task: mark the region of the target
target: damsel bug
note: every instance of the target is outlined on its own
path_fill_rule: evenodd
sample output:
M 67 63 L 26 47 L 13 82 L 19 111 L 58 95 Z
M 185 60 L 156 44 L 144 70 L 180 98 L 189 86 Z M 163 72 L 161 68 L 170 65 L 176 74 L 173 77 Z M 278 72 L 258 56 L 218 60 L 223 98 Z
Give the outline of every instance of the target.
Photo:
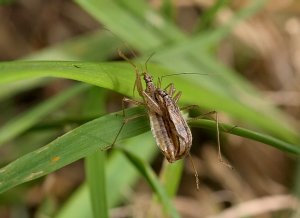
M 181 95 L 181 92 L 179 92 L 173 97 L 175 93 L 175 89 L 172 83 L 166 87 L 170 87 L 168 94 L 166 91 L 159 88 L 156 89 L 155 94 L 157 101 L 161 108 L 165 115 L 163 115 L 165 124 L 170 131 L 170 135 L 172 135 L 173 143 L 174 147 L 162 150 L 165 156 L 169 162 L 173 162 L 184 157 L 188 154 L 192 144 L 192 135 L 189 127 L 186 120 L 184 118 L 181 113 L 181 111 L 177 105 L 177 103 Z M 219 126 L 218 115 L 216 111 L 212 111 L 190 119 L 189 121 L 200 119 L 202 117 L 207 116 L 211 114 L 216 114 L 217 141 L 218 145 L 218 158 L 221 163 L 230 168 L 232 168 L 231 165 L 223 161 L 221 153 Z M 181 109 L 186 109 L 199 106 L 195 105 L 191 105 Z M 177 138 L 173 136 L 176 134 Z
M 174 85 L 171 83 L 164 90 L 160 88 L 161 84 L 161 80 L 159 80 L 158 87 L 154 85 L 152 76 L 148 73 L 146 63 L 146 71 L 140 73 L 138 69 L 123 53 L 119 51 L 119 55 L 134 66 L 136 75 L 134 89 L 136 88 L 143 101 L 141 102 L 126 98 L 123 98 L 122 104 L 123 110 L 123 115 L 125 118 L 124 109 L 124 102 L 130 102 L 137 105 L 144 105 L 147 109 L 152 133 L 158 146 L 166 158 L 171 163 L 188 155 L 189 155 L 193 167 L 195 171 L 197 189 L 199 188 L 198 175 L 189 152 L 192 144 L 192 135 L 189 127 L 186 121 L 183 117 L 177 104 L 181 94 L 179 91 L 174 97 L 175 91 Z M 115 139 L 110 147 L 112 147 L 115 143 L 124 126 L 129 120 L 137 118 L 139 116 L 135 116 L 131 118 L 125 119 Z M 143 90 L 142 80 L 142 76 L 146 84 L 145 90 Z M 223 162 L 220 154 L 219 156 L 222 163 Z M 217 121 L 217 129 L 218 127 L 218 119 Z M 218 136 L 218 143 L 219 141 L 219 134 Z M 168 92 L 165 90 L 169 89 Z
M 135 69 L 136 77 L 134 86 L 134 90 L 136 88 L 139 94 L 142 98 L 144 102 L 141 102 L 127 98 L 123 98 L 122 103 L 123 112 L 123 116 L 125 117 L 124 110 L 124 102 L 129 102 L 138 105 L 144 105 L 147 109 L 150 122 L 151 129 L 153 134 L 156 139 L 158 144 L 166 143 L 169 147 L 172 143 L 170 139 L 167 134 L 167 130 L 164 124 L 163 119 L 163 113 L 161 109 L 155 100 L 155 94 L 156 86 L 154 85 L 152 76 L 145 71 L 140 73 L 137 67 L 119 50 L 119 55 L 126 60 L 132 65 L 133 65 Z M 118 137 L 126 123 L 130 120 L 137 118 L 142 115 L 135 116 L 125 119 L 112 144 L 105 149 L 112 147 L 115 143 Z M 145 90 L 143 90 L 142 80 L 141 78 L 142 76 L 146 84 Z
M 192 135 L 189 127 L 186 121 L 183 117 L 177 105 L 177 101 L 179 100 L 180 92 L 173 98 L 172 97 L 173 91 L 174 89 L 172 85 L 169 93 L 159 88 L 155 89 L 155 97 L 160 107 L 163 112 L 163 120 L 164 124 L 167 128 L 169 137 L 172 139 L 172 146 L 161 147 L 163 145 L 159 145 L 164 155 L 169 162 L 173 162 L 184 157 L 189 153 L 192 143 Z
M 163 91 L 154 85 L 152 76 L 149 74 L 147 70 L 141 73 L 140 73 L 135 65 L 131 62 L 127 58 L 123 53 L 119 52 L 118 54 L 134 66 L 136 70 L 136 75 L 135 86 L 139 94 L 143 98 L 143 102 L 134 101 L 134 100 L 126 98 L 123 99 L 123 102 L 131 102 L 138 105 L 145 105 L 147 109 L 150 122 L 151 130 L 154 137 L 158 146 L 162 152 L 169 162 L 173 162 L 180 159 L 188 154 L 192 143 L 192 135 L 190 130 L 186 122 L 182 116 L 179 109 L 176 104 L 172 99 L 166 102 L 164 99 L 160 100 L 161 96 L 158 95 Z M 165 88 L 170 87 L 170 94 L 173 95 L 175 89 L 172 83 Z M 142 86 L 141 75 L 146 83 L 146 87 L 144 91 Z M 170 108 L 173 104 L 175 113 L 170 112 Z M 121 128 L 129 121 L 125 119 L 124 123 Z M 178 117 L 179 121 L 177 123 L 174 117 Z M 175 97 L 175 98 L 180 96 L 180 91 Z M 118 134 L 122 131 L 120 130 Z

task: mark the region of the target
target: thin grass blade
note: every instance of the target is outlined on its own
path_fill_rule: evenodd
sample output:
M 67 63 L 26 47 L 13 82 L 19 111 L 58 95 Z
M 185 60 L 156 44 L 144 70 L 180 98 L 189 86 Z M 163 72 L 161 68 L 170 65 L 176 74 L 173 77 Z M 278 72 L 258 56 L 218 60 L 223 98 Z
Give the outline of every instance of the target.
M 128 159 L 144 177 L 147 181 L 160 200 L 164 209 L 168 215 L 168 216 L 175 217 L 180 217 L 180 216 L 174 207 L 171 201 L 166 192 L 153 171 L 148 164 L 147 164 L 141 159 L 137 156 L 130 152 L 125 149 L 122 149 L 124 153 Z

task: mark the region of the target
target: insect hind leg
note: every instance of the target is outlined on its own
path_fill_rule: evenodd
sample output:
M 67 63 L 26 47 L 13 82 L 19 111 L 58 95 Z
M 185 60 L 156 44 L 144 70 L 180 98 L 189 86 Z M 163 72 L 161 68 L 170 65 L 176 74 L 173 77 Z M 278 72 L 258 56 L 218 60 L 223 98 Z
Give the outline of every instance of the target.
M 220 132 L 219 119 L 217 111 L 211 111 L 204 114 L 200 115 L 196 117 L 191 118 L 186 122 L 188 122 L 200 119 L 207 116 L 215 114 L 215 118 L 212 118 L 215 120 L 216 124 L 217 137 L 218 151 L 218 159 L 221 164 L 229 168 L 233 169 L 233 167 L 228 163 L 223 160 L 221 149 L 220 136 Z M 200 106 L 195 105 L 191 105 L 184 108 L 185 109 L 194 108 Z

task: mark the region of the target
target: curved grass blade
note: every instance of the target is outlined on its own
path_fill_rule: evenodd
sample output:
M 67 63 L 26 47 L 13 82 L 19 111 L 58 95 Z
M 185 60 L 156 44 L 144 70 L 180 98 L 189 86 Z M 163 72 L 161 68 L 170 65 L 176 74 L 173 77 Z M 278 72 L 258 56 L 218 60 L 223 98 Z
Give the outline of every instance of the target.
M 219 62 L 208 55 L 207 48 L 213 46 L 230 33 L 232 29 L 239 22 L 249 17 L 262 8 L 267 1 L 256 0 L 251 2 L 247 7 L 244 7 L 234 15 L 228 23 L 206 34 L 197 35 L 190 39 L 182 39 L 179 43 L 174 46 L 168 46 L 160 50 L 154 58 L 161 63 L 170 67 L 175 70 L 183 72 L 205 72 L 203 73 L 216 72 L 216 65 L 218 69 L 217 73 L 221 74 L 226 73 L 224 78 L 228 78 L 223 82 L 213 79 L 209 82 L 205 80 L 200 79 L 190 87 L 197 88 L 201 96 L 189 95 L 189 102 L 195 103 L 196 99 L 200 99 L 199 104 L 205 107 L 228 112 L 236 118 L 240 120 L 245 120 L 266 129 L 274 135 L 291 142 L 295 143 L 300 141 L 297 131 L 292 126 L 290 121 L 282 123 L 282 120 L 289 120 L 278 111 L 263 102 L 257 92 L 247 83 L 233 74 L 228 74 L 228 70 L 225 66 L 220 66 Z M 118 1 L 111 3 L 123 13 L 118 13 L 118 20 L 115 14 L 110 11 L 111 5 L 107 4 L 107 0 L 97 1 L 99 2 L 77 0 L 78 3 L 89 12 L 95 16 L 98 21 L 103 23 L 117 34 L 140 50 L 147 51 L 158 48 L 149 42 L 149 29 L 134 22 L 130 23 L 132 28 L 136 28 L 134 32 L 146 35 L 143 37 L 137 34 L 129 34 L 127 29 L 128 23 L 123 21 L 128 17 L 133 17 L 137 20 L 143 21 L 147 12 L 152 9 L 146 4 L 136 13 L 136 7 L 133 3 L 126 1 Z M 160 35 L 167 36 L 164 32 L 167 28 L 159 28 L 150 32 L 154 35 L 155 32 L 160 32 Z M 162 46 L 171 39 L 167 37 L 161 37 L 160 42 Z M 221 100 L 218 95 L 222 95 L 229 98 Z M 151 21 L 147 22 L 151 27 Z M 203 86 L 211 90 L 203 89 Z M 141 47 L 140 42 L 144 42 Z M 181 90 L 186 93 L 185 89 Z M 176 63 L 173 62 L 176 58 Z M 256 116 L 260 114 L 263 116 Z M 245 105 L 248 105 L 246 109 Z
M 126 63 L 104 63 L 88 62 L 66 61 L 17 61 L 13 62 L 0 62 L 0 84 L 5 84 L 21 80 L 33 78 L 49 77 L 53 77 L 71 79 L 95 85 L 101 87 L 111 89 L 119 92 L 128 94 L 132 93 L 132 90 L 134 78 L 134 74 L 131 67 Z
M 0 169 L 0 193 L 1 193 L 15 186 L 48 174 L 60 168 L 92 153 L 111 144 L 123 121 L 123 115 L 114 113 L 99 118 L 89 122 L 67 133 L 53 141 L 47 145 L 23 156 Z M 141 117 L 140 119 L 136 119 L 128 123 L 126 128 L 120 135 L 119 140 L 140 134 L 148 130 L 149 126 L 145 117 Z M 140 113 L 142 112 L 140 108 L 135 108 L 126 110 L 126 115 L 130 116 L 131 114 Z
M 0 170 L 0 193 L 19 184 L 29 181 L 47 174 L 56 170 L 72 162 L 88 155 L 100 148 L 106 146 L 112 142 L 123 120 L 123 116 L 116 116 L 116 114 L 110 114 L 94 120 L 83 125 L 58 138 L 49 144 L 18 159 Z M 288 143 L 267 135 L 248 130 L 242 128 L 224 124 L 220 124 L 221 128 L 219 129 L 227 129 L 231 133 L 265 143 L 282 150 L 296 154 L 300 154 L 300 150 L 299 146 Z M 128 123 L 127 126 L 121 134 L 119 139 L 130 137 L 142 133 L 149 129 L 148 123 L 143 116 Z M 192 122 L 192 125 L 203 128 L 215 129 L 215 121 L 205 120 L 201 120 L 196 122 Z M 129 116 L 137 113 L 141 113 L 140 108 L 135 108 L 125 111 Z
M 5 83 L 12 82 L 28 78 L 53 77 L 67 78 L 77 80 L 113 90 L 129 96 L 132 94 L 132 90 L 134 79 L 134 75 L 131 66 L 125 63 L 97 63 L 75 62 L 46 62 L 38 61 L 36 62 L 6 62 L 0 63 L 0 84 Z M 210 108 L 221 109 L 230 113 L 235 116 L 257 125 L 267 130 L 278 137 L 289 141 L 295 143 L 299 142 L 299 136 L 297 131 L 290 126 L 288 122 L 283 122 L 282 119 L 278 120 L 278 113 L 271 113 L 275 109 L 271 107 L 267 110 L 255 109 L 224 94 L 219 94 L 198 85 L 194 83 L 194 80 L 180 80 L 174 77 L 174 82 L 179 90 L 183 91 L 182 101 L 188 102 Z M 153 75 L 157 77 L 163 75 L 172 73 L 165 68 L 149 64 L 148 67 Z M 197 86 L 197 92 L 194 91 Z M 273 118 L 272 114 L 276 114 Z
M 243 128 L 232 125 L 225 124 L 223 123 L 219 123 L 220 129 L 220 131 L 251 139 L 265 144 L 270 145 L 283 151 L 299 155 L 300 153 L 300 146 L 295 144 L 291 144 L 271 136 L 253 131 Z M 208 129 L 213 131 L 216 130 L 216 122 L 211 120 L 201 119 L 200 120 L 191 122 L 190 125 L 194 127 L 196 127 Z

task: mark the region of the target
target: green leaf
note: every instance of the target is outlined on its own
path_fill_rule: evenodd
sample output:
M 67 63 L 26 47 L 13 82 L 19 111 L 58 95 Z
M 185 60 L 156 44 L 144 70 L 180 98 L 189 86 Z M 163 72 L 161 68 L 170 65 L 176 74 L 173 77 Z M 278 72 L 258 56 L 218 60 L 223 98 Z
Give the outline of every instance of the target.
M 113 56 L 116 52 L 124 43 L 114 35 L 110 32 L 105 30 L 99 31 L 100 30 L 84 34 L 68 40 L 62 43 L 40 50 L 37 52 L 26 56 L 23 60 L 59 60 L 67 61 L 68 60 L 72 61 L 76 60 L 95 61 L 103 61 Z
M 0 193 L 19 184 L 29 181 L 50 173 L 64 166 L 90 154 L 101 148 L 105 147 L 111 143 L 120 127 L 123 120 L 122 116 L 114 114 L 110 114 L 99 118 L 85 124 L 73 130 L 62 136 L 45 146 L 35 151 L 23 156 L 0 170 Z M 243 128 L 220 124 L 221 130 L 225 129 L 231 133 L 266 143 L 283 150 L 297 154 L 299 154 L 300 152 L 299 146 L 293 145 L 269 136 L 244 129 Z M 149 126 L 146 117 L 140 117 L 129 122 L 121 133 L 119 140 L 137 135 L 149 129 Z M 206 128 L 215 129 L 215 121 L 201 120 L 193 123 L 193 124 Z M 142 114 L 140 108 L 134 108 L 132 109 L 126 110 L 126 115 L 130 117 L 135 114 Z
M 85 166 L 91 201 L 93 212 L 93 217 L 98 218 L 102 218 L 109 217 L 108 215 L 108 211 L 106 195 L 106 180 L 105 176 L 106 156 L 106 152 L 100 151 L 99 151 L 86 157 L 85 162 Z
M 0 170 L 0 193 L 22 183 L 35 179 L 48 174 L 62 167 L 88 155 L 112 143 L 123 121 L 123 116 L 115 114 L 111 114 L 99 118 L 89 122 L 69 132 L 37 150 L 27 154 L 14 161 Z M 119 140 L 140 134 L 148 130 L 149 126 L 145 117 L 134 120 L 128 123 L 120 135 Z M 140 108 L 136 108 L 125 111 L 128 116 L 137 113 L 141 113 Z
M 109 26 L 109 30 L 119 35 L 121 30 L 121 35 L 125 36 L 125 38 L 130 39 L 132 34 L 135 34 L 135 37 L 140 38 L 140 41 L 126 41 L 131 44 L 133 43 L 137 44 L 142 48 L 152 47 L 156 47 L 160 44 L 160 40 L 158 36 L 154 33 L 148 29 L 144 28 L 144 24 L 138 20 L 133 16 L 121 7 L 119 3 L 115 1 L 105 0 L 96 1 L 92 0 L 87 1 L 85 0 L 75 0 L 81 7 L 85 9 L 95 18 L 100 22 L 104 22 L 106 26 Z M 126 24 L 127 29 L 122 29 L 117 26 L 119 23 Z M 144 29 L 140 33 L 137 29 Z M 147 40 L 147 45 L 143 43 Z
M 164 209 L 169 216 L 174 217 L 180 217 L 179 215 L 173 206 L 171 201 L 166 192 L 153 171 L 148 164 L 147 164 L 141 159 L 137 156 L 130 152 L 125 149 L 122 149 L 127 157 L 140 173 L 140 174 L 144 176 L 144 177 L 152 188 L 153 192 L 155 192 L 159 198 L 162 204 Z
M 163 22 L 163 25 L 153 28 L 152 21 L 145 18 L 150 10 L 152 14 L 152 9 L 144 2 L 138 1 L 138 5 L 143 5 L 137 13 L 135 4 L 137 1 L 112 1 L 104 0 L 100 1 L 78 0 L 76 1 L 97 19 L 97 20 L 105 25 L 112 31 L 134 47 L 141 51 L 155 51 L 156 55 L 151 59 L 157 61 L 168 67 L 177 73 L 187 72 L 207 74 L 211 73 L 215 73 L 220 76 L 209 76 L 204 79 L 199 77 L 190 79 L 189 84 L 182 82 L 186 79 L 172 77 L 172 81 L 176 86 L 177 90 L 181 90 L 183 94 L 182 100 L 186 103 L 197 104 L 207 109 L 224 111 L 240 121 L 245 121 L 254 125 L 270 133 L 275 136 L 293 143 L 297 143 L 300 141 L 299 136 L 288 117 L 283 115 L 280 111 L 272 107 L 266 100 L 262 100 L 262 96 L 245 80 L 235 75 L 235 72 L 222 65 L 216 58 L 212 56 L 208 50 L 211 46 L 215 46 L 220 40 L 229 35 L 233 27 L 258 11 L 263 7 L 266 2 L 265 0 L 258 0 L 252 1 L 235 14 L 228 23 L 204 34 L 202 33 L 189 38 L 186 37 L 178 30 L 168 22 Z M 173 31 L 171 35 L 176 37 L 168 36 L 169 29 Z M 142 23 L 145 23 L 152 28 L 146 28 Z M 156 74 L 152 70 L 151 74 L 161 76 L 163 74 Z M 119 13 L 114 13 L 116 9 Z
M 130 191 L 135 189 L 135 183 L 137 179 L 140 175 L 128 160 L 119 149 L 112 149 L 112 154 L 109 156 L 106 171 L 106 177 L 108 204 L 111 207 L 121 203 L 121 200 L 125 197 L 119 193 L 124 193 L 124 190 L 131 192 Z M 86 185 L 84 185 L 74 193 L 56 217 L 57 218 L 67 218 L 71 217 L 73 218 L 92 217 L 91 205 L 89 196 L 89 192 Z M 127 139 L 121 146 L 127 149 L 144 160 L 148 162 L 157 154 L 158 150 L 154 142 L 153 137 L 149 131 L 148 133 Z
M 98 151 L 93 154 L 86 157 L 85 160 L 85 165 L 86 175 L 88 183 L 90 193 L 91 203 L 93 211 L 93 217 L 98 218 L 104 218 L 109 217 L 109 213 L 107 204 L 106 181 L 106 152 Z M 105 103 L 104 105 L 106 95 L 106 91 L 97 87 L 93 87 L 89 92 L 87 97 L 84 102 L 84 112 L 83 110 L 85 116 L 91 116 L 95 114 L 103 113 L 105 110 Z M 103 101 L 97 101 L 97 99 L 103 99 Z
M 209 108 L 213 108 L 219 110 L 226 111 L 236 117 L 244 120 L 268 131 L 279 138 L 289 141 L 296 144 L 300 141 L 297 131 L 291 127 L 288 122 L 284 122 L 286 119 L 275 109 L 267 105 L 257 98 L 252 97 L 245 92 L 238 90 L 230 95 L 220 91 L 215 92 L 208 88 L 202 86 L 203 82 L 201 78 L 189 77 L 181 78 L 173 76 L 171 81 L 169 77 L 163 80 L 167 83 L 173 82 L 178 90 L 183 92 L 181 102 L 187 102 Z M 119 92 L 125 95 L 131 95 L 135 79 L 132 67 L 125 63 L 98 63 L 76 62 L 6 62 L 0 63 L 0 83 L 6 83 L 28 78 L 53 77 L 68 78 L 92 84 Z M 148 68 L 153 76 L 156 77 L 172 73 L 165 68 L 154 65 L 148 65 Z M 251 107 L 246 105 L 247 102 Z
M 183 160 L 179 160 L 171 164 L 167 162 L 167 161 L 165 158 L 163 165 L 163 167 L 160 173 L 160 179 L 165 188 L 168 195 L 168 196 L 172 197 L 176 196 L 177 191 L 179 187 L 184 167 L 184 162 Z M 196 186 L 195 184 L 195 188 L 196 190 Z
M 271 136 L 253 131 L 247 129 L 232 125 L 225 124 L 223 123 L 219 123 L 220 129 L 220 131 L 251 139 L 265 144 L 270 145 L 283 151 L 284 151 L 299 155 L 300 153 L 300 146 L 295 144 L 291 144 L 287 142 L 283 141 Z M 216 131 L 216 122 L 214 121 L 203 119 L 199 119 L 201 120 L 190 122 L 191 126 L 196 127 L 203 128 Z
M 68 61 L 32 61 L 28 62 L 24 61 L 18 61 L 14 62 L 0 62 L 0 84 L 13 82 L 25 79 L 33 78 L 50 77 L 64 78 L 76 80 L 110 89 L 123 93 L 131 93 L 133 92 L 128 90 L 133 88 L 134 75 L 132 67 L 125 63 L 100 63 Z

